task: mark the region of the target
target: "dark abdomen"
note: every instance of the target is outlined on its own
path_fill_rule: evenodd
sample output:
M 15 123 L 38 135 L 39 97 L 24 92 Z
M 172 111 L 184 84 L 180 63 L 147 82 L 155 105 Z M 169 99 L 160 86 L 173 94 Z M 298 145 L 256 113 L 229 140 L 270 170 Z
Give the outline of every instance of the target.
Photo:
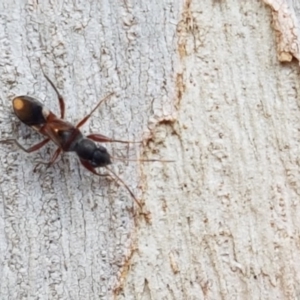
M 13 99 L 13 108 L 16 115 L 22 122 L 29 126 L 35 126 L 42 125 L 46 123 L 46 120 L 44 114 L 47 113 L 45 109 L 43 110 L 44 106 L 38 101 L 35 99 L 31 97 L 25 96 L 20 96 Z

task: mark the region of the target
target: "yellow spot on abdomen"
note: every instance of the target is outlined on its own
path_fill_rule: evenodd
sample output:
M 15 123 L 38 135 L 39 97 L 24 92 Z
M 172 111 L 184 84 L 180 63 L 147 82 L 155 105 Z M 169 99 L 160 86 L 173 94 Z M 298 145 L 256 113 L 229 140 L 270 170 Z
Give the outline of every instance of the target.
M 22 110 L 24 107 L 24 103 L 22 99 L 20 98 L 15 98 L 13 101 L 13 103 L 14 109 L 18 110 Z

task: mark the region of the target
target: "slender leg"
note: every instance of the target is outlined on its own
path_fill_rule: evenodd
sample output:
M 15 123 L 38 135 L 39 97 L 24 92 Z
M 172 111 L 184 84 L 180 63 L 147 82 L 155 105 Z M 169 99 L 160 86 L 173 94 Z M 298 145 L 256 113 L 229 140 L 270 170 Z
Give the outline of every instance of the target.
M 44 72 L 42 69 L 42 71 L 45 77 L 52 87 L 56 93 L 58 98 L 60 110 L 61 115 L 61 119 L 64 119 L 65 113 L 65 105 L 64 100 L 62 96 L 58 91 L 54 84 L 53 83 L 49 78 Z
M 53 165 L 56 160 L 61 152 L 62 151 L 61 148 L 57 148 L 57 149 L 54 153 L 50 161 L 48 162 L 39 161 L 36 166 L 35 165 L 34 171 L 36 171 L 37 167 L 42 164 L 47 165 L 47 168 Z
M 58 98 L 60 110 L 61 115 L 61 119 L 64 119 L 65 111 L 65 105 L 64 100 L 62 96 L 58 91 L 54 84 L 53 83 L 45 73 L 41 64 L 41 61 L 39 61 L 42 72 L 47 81 L 48 81 L 56 93 Z
M 50 140 L 51 139 L 47 138 L 46 139 L 35 145 L 27 149 L 26 149 L 20 144 L 19 143 L 16 139 L 11 139 L 0 141 L 2 143 L 15 143 L 19 148 L 28 153 L 30 153 L 38 150 L 48 143 Z
M 127 143 L 141 143 L 140 141 L 136 142 L 132 141 L 128 141 L 118 140 L 112 139 L 103 135 L 99 134 L 91 134 L 86 137 L 97 142 L 110 142 Z
M 97 172 L 96 171 L 94 167 L 87 161 L 80 159 L 81 164 L 88 170 L 94 174 L 98 176 L 101 176 L 106 177 L 111 175 L 108 174 L 101 174 Z
M 62 148 L 57 148 L 53 155 L 52 156 L 50 161 L 48 162 L 38 161 L 38 162 L 37 166 L 41 164 L 47 165 L 47 167 L 48 167 L 52 166 L 58 157 L 62 150 L 60 149 Z
M 57 148 L 57 149 L 54 153 L 51 159 L 48 164 L 48 167 L 52 166 L 60 154 L 62 150 L 61 148 Z
M 76 128 L 80 128 L 91 116 L 98 107 L 110 97 L 115 93 L 111 93 L 108 95 L 99 102 L 92 111 L 79 122 L 76 126 Z

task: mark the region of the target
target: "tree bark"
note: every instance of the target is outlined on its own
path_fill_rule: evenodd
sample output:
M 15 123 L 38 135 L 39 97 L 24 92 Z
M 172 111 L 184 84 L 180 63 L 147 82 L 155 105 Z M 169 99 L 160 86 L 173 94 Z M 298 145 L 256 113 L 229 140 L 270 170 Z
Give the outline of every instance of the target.
M 56 85 L 66 102 L 66 120 L 75 123 L 87 115 L 100 99 L 114 91 L 114 96 L 97 110 L 83 129 L 84 134 L 96 132 L 118 139 L 144 142 L 140 144 L 105 144 L 114 161 L 112 168 L 144 205 L 141 211 L 126 189 L 119 181 L 95 176 L 84 169 L 72 153 L 63 155 L 52 168 L 35 167 L 40 160 L 48 161 L 55 148 L 53 144 L 29 155 L 13 145 L 0 144 L 1 192 L 0 213 L 0 299 L 289 299 L 300 297 L 299 237 L 300 193 L 299 140 L 300 122 L 298 61 L 280 63 L 298 57 L 298 11 L 288 2 L 264 1 L 164 1 L 135 3 L 128 1 L 31 1 L 14 3 L 4 0 L 0 4 L 1 139 L 15 138 L 27 148 L 43 138 L 19 122 L 12 112 L 11 100 L 18 95 L 30 95 L 40 100 L 55 113 L 59 112 L 56 94 L 43 76 L 42 69 Z M 161 159 L 157 162 L 130 161 L 140 159 Z M 290 28 L 290 36 L 283 28 Z M 285 20 L 289 26 L 281 26 Z

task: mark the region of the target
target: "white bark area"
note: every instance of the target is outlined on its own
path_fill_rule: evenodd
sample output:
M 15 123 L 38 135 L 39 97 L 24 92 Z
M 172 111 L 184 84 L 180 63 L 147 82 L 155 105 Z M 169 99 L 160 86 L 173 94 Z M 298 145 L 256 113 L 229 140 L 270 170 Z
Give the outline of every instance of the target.
M 261 1 L 142 1 L 138 2 L 122 1 L 14 1 L 2 0 L 0 4 L 0 101 L 1 139 L 14 137 L 28 147 L 41 140 L 40 136 L 20 123 L 12 114 L 11 101 L 15 96 L 25 94 L 38 98 L 53 111 L 58 112 L 58 104 L 54 92 L 43 76 L 39 64 L 40 59 L 44 70 L 65 97 L 67 111 L 66 119 L 75 123 L 88 113 L 101 98 L 113 91 L 114 97 L 98 109 L 84 129 L 85 133 L 98 132 L 115 138 L 144 141 L 143 146 L 114 144 L 106 145 L 112 156 L 172 159 L 174 163 L 146 163 L 114 161 L 113 168 L 144 204 L 144 212 L 149 212 L 149 221 L 143 216 L 124 187 L 113 181 L 97 177 L 83 169 L 75 155 L 66 154 L 50 169 L 39 168 L 33 172 L 38 160 L 49 160 L 55 148 L 53 144 L 29 155 L 12 145 L 0 144 L 0 265 L 0 299 L 286 299 L 300 299 L 299 231 L 300 207 L 300 169 L 299 146 L 300 139 L 299 74 L 298 63 L 281 64 L 277 46 L 279 25 L 275 24 L 271 1 L 266 5 Z M 288 50 L 284 47 L 283 52 L 299 58 L 294 43 Z M 293 12 L 291 0 L 286 6 Z M 299 17 L 296 9 L 294 23 Z
M 1 54 L 0 58 L 1 88 L 1 139 L 15 137 L 24 145 L 31 146 L 43 138 L 21 124 L 12 113 L 11 100 L 18 95 L 30 95 L 39 99 L 52 110 L 58 113 L 58 103 L 55 93 L 42 74 L 39 63 L 40 59 L 45 72 L 54 82 L 65 97 L 67 111 L 66 119 L 75 123 L 91 110 L 99 100 L 111 92 L 115 93 L 114 97 L 96 111 L 88 124 L 83 127 L 84 132 L 99 132 L 108 136 L 126 140 L 141 140 L 149 135 L 148 124 L 171 114 L 175 94 L 173 81 L 174 71 L 173 57 L 176 53 L 176 23 L 179 17 L 179 4 L 157 2 L 150 4 L 141 4 L 128 1 L 11 1 L 0 1 Z M 134 201 L 122 185 L 97 177 L 83 169 L 74 155 L 67 154 L 47 171 L 41 165 L 34 174 L 33 169 L 39 160 L 49 160 L 55 148 L 53 144 L 29 156 L 14 145 L 0 144 L 1 172 L 0 183 L 1 189 L 0 256 L 1 266 L 0 299 L 111 299 L 122 282 L 122 273 L 135 247 L 135 234 L 140 220 L 144 220 L 143 216 L 133 216 Z M 138 162 L 118 162 L 114 163 L 114 169 L 140 199 L 142 182 Z M 110 153 L 114 156 L 137 158 L 138 145 L 106 145 Z

